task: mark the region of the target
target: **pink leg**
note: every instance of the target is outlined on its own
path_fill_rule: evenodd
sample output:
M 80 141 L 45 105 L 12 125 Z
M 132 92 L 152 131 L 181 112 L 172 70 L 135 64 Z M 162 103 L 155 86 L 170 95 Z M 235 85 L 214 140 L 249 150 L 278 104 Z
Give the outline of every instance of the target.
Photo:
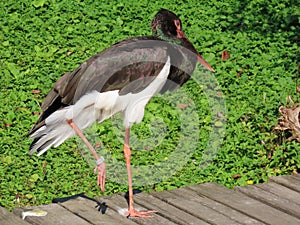
M 146 211 L 140 212 L 135 210 L 134 207 L 133 192 L 132 181 L 131 162 L 130 163 L 131 151 L 129 146 L 130 128 L 126 128 L 125 132 L 124 149 L 124 154 L 126 162 L 127 169 L 128 175 L 129 196 L 129 205 L 128 212 L 124 215 L 131 217 L 136 217 L 147 218 L 152 217 L 147 214 L 151 214 L 157 212 L 152 210 L 150 211 Z
M 94 157 L 96 161 L 99 160 L 99 157 L 92 145 L 91 145 L 82 132 L 77 126 L 74 122 L 73 120 L 67 120 L 68 123 L 73 129 L 77 134 L 83 141 L 89 149 Z M 106 164 L 103 162 L 101 163 L 95 167 L 94 171 L 95 173 L 98 171 L 97 181 L 97 185 L 100 186 L 102 192 L 104 193 L 105 188 L 106 172 Z

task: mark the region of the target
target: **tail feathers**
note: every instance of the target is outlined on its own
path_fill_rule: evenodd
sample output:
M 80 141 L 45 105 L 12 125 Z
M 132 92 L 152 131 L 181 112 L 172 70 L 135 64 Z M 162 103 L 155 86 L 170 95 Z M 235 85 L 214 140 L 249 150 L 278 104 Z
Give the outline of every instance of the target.
M 70 127 L 66 120 L 60 122 L 62 123 L 56 123 L 49 125 L 45 125 L 38 130 L 29 137 L 31 138 L 35 138 L 33 142 L 30 147 L 30 151 L 29 154 L 31 155 L 36 151 L 38 151 L 38 156 L 42 155 L 45 152 L 52 146 L 56 147 L 63 143 L 66 140 L 71 137 L 75 134 L 74 130 Z
M 61 144 L 66 140 L 75 135 L 75 131 L 71 128 L 67 121 L 72 119 L 78 127 L 82 130 L 93 124 L 96 120 L 96 115 L 94 105 L 96 97 L 96 93 L 91 93 L 84 96 L 74 105 L 66 107 L 56 111 L 44 120 L 41 126 L 31 133 L 30 138 L 34 139 L 30 147 L 30 155 L 37 151 L 39 156 L 41 155 L 53 146 L 57 147 Z

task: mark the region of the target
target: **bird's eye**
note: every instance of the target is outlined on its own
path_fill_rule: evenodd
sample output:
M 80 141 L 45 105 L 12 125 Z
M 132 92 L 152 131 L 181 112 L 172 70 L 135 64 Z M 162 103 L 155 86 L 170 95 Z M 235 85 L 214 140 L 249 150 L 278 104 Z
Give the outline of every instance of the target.
M 177 29 L 177 30 L 181 30 L 181 28 L 180 21 L 178 20 L 174 20 L 174 23 Z

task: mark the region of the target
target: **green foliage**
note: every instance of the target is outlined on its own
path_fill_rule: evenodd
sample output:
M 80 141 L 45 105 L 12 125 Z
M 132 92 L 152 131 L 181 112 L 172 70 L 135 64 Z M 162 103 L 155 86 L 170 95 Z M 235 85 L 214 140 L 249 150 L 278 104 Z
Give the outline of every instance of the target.
M 185 185 L 210 181 L 215 181 L 230 187 L 266 181 L 269 176 L 287 174 L 299 170 L 300 164 L 299 144 L 295 142 L 281 143 L 272 130 L 279 116 L 278 107 L 286 103 L 286 96 L 291 95 L 294 100 L 300 100 L 296 92 L 297 80 L 297 64 L 300 55 L 299 48 L 300 33 L 299 18 L 299 2 L 291 0 L 273 0 L 266 2 L 261 0 L 235 1 L 169 1 L 118 1 L 64 0 L 60 1 L 48 0 L 9 0 L 0 2 L 0 80 L 1 84 L 0 132 L 1 136 L 0 151 L 0 205 L 11 209 L 16 206 L 49 203 L 54 198 L 85 192 L 91 196 L 100 195 L 92 169 L 80 154 L 78 142 L 73 139 L 39 157 L 27 155 L 30 143 L 25 135 L 36 121 L 40 110 L 39 106 L 54 83 L 61 75 L 76 68 L 80 63 L 119 40 L 129 37 L 151 34 L 150 21 L 159 8 L 164 7 L 177 13 L 182 19 L 185 32 L 191 41 L 217 72 L 213 74 L 219 82 L 220 90 L 209 83 L 205 83 L 199 86 L 194 80 L 189 81 L 183 89 L 191 99 L 181 98 L 179 103 L 189 105 L 185 110 L 189 110 L 190 100 L 194 102 L 199 119 L 196 124 L 200 129 L 197 147 L 185 165 L 171 177 L 153 185 L 140 187 L 144 190 L 157 190 L 172 189 Z M 145 141 L 135 147 L 147 151 L 133 151 L 132 161 L 134 165 L 151 165 L 166 160 L 177 146 L 182 135 L 178 111 L 174 110 L 174 105 L 158 96 L 147 107 L 144 120 L 141 124 L 134 126 L 133 132 Z M 101 142 L 115 159 L 123 160 L 122 143 L 110 120 L 95 128 Z M 200 167 L 207 144 L 212 127 L 221 127 L 226 123 L 225 137 L 217 154 L 206 167 Z M 216 121 L 211 113 L 211 107 L 205 90 L 214 90 L 225 99 L 227 114 L 223 121 Z M 126 183 L 112 182 L 108 176 L 106 195 L 127 190 Z M 152 131 L 150 125 L 157 116 L 161 119 L 155 123 L 166 124 L 167 129 Z M 224 49 L 230 53 L 229 60 L 221 60 L 221 53 Z M 159 138 L 159 132 L 163 133 L 159 143 L 154 142 Z M 182 145 L 182 151 L 189 147 Z M 126 177 L 119 178 L 126 181 Z

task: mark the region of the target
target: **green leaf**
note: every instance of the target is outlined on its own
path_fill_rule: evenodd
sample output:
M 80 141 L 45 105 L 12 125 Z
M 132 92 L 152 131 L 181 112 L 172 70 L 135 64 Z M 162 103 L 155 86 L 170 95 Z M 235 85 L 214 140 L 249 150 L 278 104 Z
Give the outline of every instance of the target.
M 14 77 L 17 77 L 20 73 L 20 72 L 17 67 L 14 63 L 6 62 L 6 64 L 8 68 L 12 75 L 14 75 Z
M 5 41 L 1 43 L 3 44 L 2 45 L 6 47 L 10 45 L 10 42 L 9 41 Z
M 220 121 L 216 121 L 214 125 L 217 127 L 222 127 L 224 124 Z
M 33 195 L 29 193 L 24 196 L 28 199 L 32 199 L 33 197 Z
M 47 0 L 34 0 L 32 3 L 32 5 L 36 8 L 43 7 L 46 1 Z
M 37 182 L 38 178 L 39 180 L 39 175 L 38 174 L 34 174 L 30 176 L 29 181 L 33 183 Z
M 11 164 L 12 162 L 12 157 L 10 156 L 6 156 L 2 158 L 2 162 L 6 164 Z

